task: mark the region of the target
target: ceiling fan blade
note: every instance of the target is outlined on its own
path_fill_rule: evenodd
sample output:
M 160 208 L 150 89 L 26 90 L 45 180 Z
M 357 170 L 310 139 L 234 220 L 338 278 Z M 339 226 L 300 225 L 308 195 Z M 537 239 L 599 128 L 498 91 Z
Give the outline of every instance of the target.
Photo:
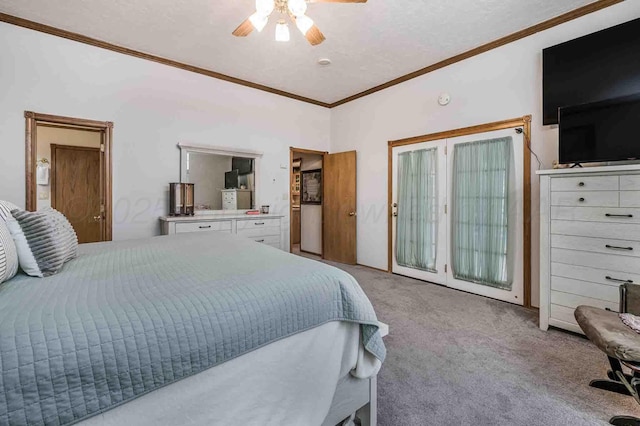
M 241 23 L 233 32 L 232 34 L 235 36 L 240 37 L 245 37 L 249 35 L 253 30 L 254 28 L 250 20 L 248 19 L 247 19 Z
M 366 0 L 309 0 L 309 2 L 314 3 L 365 3 L 368 1 Z
M 327 39 L 325 37 L 316 25 L 314 24 L 307 32 L 305 36 L 309 43 L 314 46 L 320 44 Z

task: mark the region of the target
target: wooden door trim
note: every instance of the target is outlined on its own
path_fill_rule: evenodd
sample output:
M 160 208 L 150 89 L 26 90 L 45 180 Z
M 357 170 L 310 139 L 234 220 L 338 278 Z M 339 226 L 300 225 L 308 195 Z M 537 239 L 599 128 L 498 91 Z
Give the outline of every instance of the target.
M 295 153 L 305 154 L 316 154 L 323 157 L 323 164 L 324 166 L 324 155 L 329 153 L 326 151 L 320 151 L 300 148 L 290 147 L 289 162 L 289 233 L 289 237 L 290 247 L 289 252 L 292 253 L 293 249 L 293 234 L 292 229 L 293 207 L 292 198 L 293 200 L 293 164 Z M 324 234 L 324 221 L 323 219 L 321 233 Z M 321 179 L 324 180 L 324 172 L 322 172 Z M 323 187 L 323 201 L 324 199 L 324 185 Z M 323 217 L 324 219 L 324 210 L 323 212 Z M 323 254 L 324 252 L 324 246 L 323 247 Z M 324 237 L 323 240 L 323 245 L 324 243 Z M 323 166 L 322 170 L 324 170 Z M 301 180 L 300 184 L 302 184 Z M 300 214 L 301 216 L 301 209 Z
M 76 130 L 94 130 L 102 133 L 102 142 L 104 146 L 103 160 L 104 167 L 101 186 L 102 200 L 105 209 L 103 223 L 103 236 L 105 241 L 111 241 L 113 216 L 112 209 L 112 146 L 113 122 L 92 120 L 38 113 L 30 111 L 25 111 L 25 165 L 26 199 L 25 208 L 29 211 L 35 211 L 37 207 L 36 167 L 37 161 L 37 127 L 43 124 L 48 126 L 55 125 L 61 127 L 65 127 Z
M 393 176 L 392 170 L 393 148 L 408 145 L 481 133 L 519 127 L 523 128 L 524 155 L 523 162 L 523 243 L 523 275 L 524 285 L 523 306 L 530 308 L 531 304 L 531 125 L 532 115 L 527 115 L 522 117 L 446 131 L 402 139 L 388 142 L 388 245 L 388 272 L 392 273 L 392 213 L 392 198 Z

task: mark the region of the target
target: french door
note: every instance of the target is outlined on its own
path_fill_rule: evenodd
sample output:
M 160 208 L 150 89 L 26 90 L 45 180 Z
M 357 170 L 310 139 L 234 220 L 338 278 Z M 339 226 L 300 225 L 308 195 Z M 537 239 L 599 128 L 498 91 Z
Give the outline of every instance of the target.
M 446 253 L 447 237 L 445 216 L 446 196 L 446 158 L 444 154 L 446 147 L 446 141 L 434 141 L 398 147 L 393 149 L 392 170 L 395 183 L 392 188 L 393 214 L 392 219 L 394 223 L 392 228 L 393 272 L 422 280 L 444 284 L 446 280 Z
M 523 136 L 512 128 L 480 134 L 464 136 L 447 140 L 448 203 L 449 207 L 446 218 L 449 240 L 447 286 L 469 292 L 522 305 L 524 293 L 523 257 L 522 253 L 523 241 Z
M 511 128 L 447 139 L 393 147 L 392 154 L 392 272 L 473 293 L 522 305 L 524 293 L 523 253 L 524 241 L 523 218 L 523 134 Z

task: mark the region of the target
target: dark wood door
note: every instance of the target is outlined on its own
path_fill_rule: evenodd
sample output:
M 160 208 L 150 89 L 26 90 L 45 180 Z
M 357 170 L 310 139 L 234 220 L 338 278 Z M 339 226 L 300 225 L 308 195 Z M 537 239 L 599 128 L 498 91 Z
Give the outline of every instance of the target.
M 347 264 L 357 264 L 356 239 L 357 232 L 356 189 L 356 151 L 351 151 L 334 154 L 325 154 L 323 164 L 323 248 L 323 258 L 329 260 Z
M 101 204 L 100 183 L 101 154 L 100 149 L 96 148 L 79 147 L 51 144 L 52 172 L 51 186 L 52 196 L 51 202 L 52 207 L 64 214 L 73 226 L 78 236 L 79 243 L 86 243 L 102 241 Z

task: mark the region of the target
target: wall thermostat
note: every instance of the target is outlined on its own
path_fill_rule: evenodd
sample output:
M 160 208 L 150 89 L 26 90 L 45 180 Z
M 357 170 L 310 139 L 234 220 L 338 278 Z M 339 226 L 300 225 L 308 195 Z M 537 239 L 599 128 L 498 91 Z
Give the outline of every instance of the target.
M 449 104 L 451 99 L 450 95 L 447 93 L 442 93 L 438 98 L 438 104 L 442 106 L 445 106 Z

